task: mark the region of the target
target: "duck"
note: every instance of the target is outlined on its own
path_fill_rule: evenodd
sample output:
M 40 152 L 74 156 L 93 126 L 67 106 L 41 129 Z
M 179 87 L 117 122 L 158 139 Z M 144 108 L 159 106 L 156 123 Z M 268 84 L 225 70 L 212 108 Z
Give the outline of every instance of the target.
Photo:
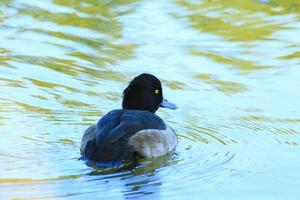
M 173 151 L 178 141 L 174 130 L 170 127 L 155 113 L 160 107 L 174 110 L 178 108 L 175 104 L 165 99 L 163 95 L 161 82 L 155 75 L 144 73 L 133 78 L 123 92 L 122 109 L 116 109 L 111 111 L 106 114 L 95 124 L 91 126 L 84 132 L 81 143 L 80 151 L 83 158 L 89 161 L 98 163 L 127 162 L 131 162 L 135 161 L 139 158 L 151 158 L 158 157 Z

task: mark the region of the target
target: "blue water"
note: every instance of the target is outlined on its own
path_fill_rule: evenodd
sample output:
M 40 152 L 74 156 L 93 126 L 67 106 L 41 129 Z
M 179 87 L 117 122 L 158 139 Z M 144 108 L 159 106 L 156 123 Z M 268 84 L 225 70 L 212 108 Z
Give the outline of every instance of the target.
M 300 109 L 299 105 L 300 41 L 300 2 L 293 0 L 236 1 L 204 0 L 200 1 L 176 0 L 148 1 L 144 0 L 109 1 L 83 0 L 79 1 L 53 0 L 1 0 L 0 8 L 0 199 L 126 199 L 130 198 L 153 199 L 271 199 L 299 199 L 300 161 Z M 179 109 L 175 111 L 160 109 L 157 113 L 176 131 L 179 141 L 174 154 L 144 161 L 134 168 L 126 169 L 98 169 L 90 167 L 78 159 L 81 138 L 85 129 L 110 110 L 121 107 L 122 91 L 133 77 L 144 72 L 152 73 L 162 80 L 165 97 L 178 105 Z

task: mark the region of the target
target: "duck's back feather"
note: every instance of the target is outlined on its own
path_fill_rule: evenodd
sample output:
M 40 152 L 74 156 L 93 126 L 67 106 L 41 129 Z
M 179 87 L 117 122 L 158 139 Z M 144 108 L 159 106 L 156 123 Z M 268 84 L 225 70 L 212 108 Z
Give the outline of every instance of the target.
M 89 142 L 92 140 L 96 139 L 97 129 L 96 125 L 93 125 L 89 127 L 85 132 L 82 138 L 80 150 L 82 156 L 83 155 L 85 154 L 85 150 L 88 143 Z

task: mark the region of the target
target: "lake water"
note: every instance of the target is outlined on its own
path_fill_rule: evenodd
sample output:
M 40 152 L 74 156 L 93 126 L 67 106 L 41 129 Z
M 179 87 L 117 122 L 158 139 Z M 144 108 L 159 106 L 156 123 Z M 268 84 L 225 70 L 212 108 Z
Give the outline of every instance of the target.
M 111 0 L 1 0 L 0 9 L 0 199 L 134 199 L 138 198 L 147 199 L 260 199 L 300 199 L 300 91 L 300 0 L 294 0 L 189 0 L 164 0 L 160 1 L 134 0 L 115 1 Z M 132 169 L 96 169 L 86 166 L 83 161 L 78 160 L 81 137 L 86 128 L 94 123 L 107 112 L 121 106 L 122 91 L 133 77 L 144 72 L 152 73 L 162 80 L 165 97 L 179 106 L 176 111 L 161 109 L 157 112 L 177 133 L 179 141 L 174 155 L 146 160 Z

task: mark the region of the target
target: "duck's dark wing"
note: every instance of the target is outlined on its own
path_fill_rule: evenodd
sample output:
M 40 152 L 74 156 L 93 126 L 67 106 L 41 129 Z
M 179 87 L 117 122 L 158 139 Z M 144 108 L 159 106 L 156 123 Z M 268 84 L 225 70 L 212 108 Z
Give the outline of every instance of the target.
M 127 139 L 137 132 L 141 130 L 148 129 L 158 129 L 162 130 L 166 129 L 166 126 L 162 119 L 153 113 L 147 111 L 131 110 L 114 110 L 109 113 L 102 118 L 97 124 L 97 134 L 96 141 L 98 146 L 103 146 L 108 145 L 121 139 Z
M 159 129 L 163 130 L 166 129 L 166 126 L 162 119 L 156 115 L 147 111 L 127 110 L 113 110 L 107 114 L 101 119 L 98 122 L 96 126 L 97 131 L 96 138 L 88 142 L 83 155 L 90 160 L 98 162 L 110 162 L 120 160 L 133 160 L 134 158 L 133 149 L 128 145 L 128 141 L 130 137 L 140 130 L 149 129 Z

